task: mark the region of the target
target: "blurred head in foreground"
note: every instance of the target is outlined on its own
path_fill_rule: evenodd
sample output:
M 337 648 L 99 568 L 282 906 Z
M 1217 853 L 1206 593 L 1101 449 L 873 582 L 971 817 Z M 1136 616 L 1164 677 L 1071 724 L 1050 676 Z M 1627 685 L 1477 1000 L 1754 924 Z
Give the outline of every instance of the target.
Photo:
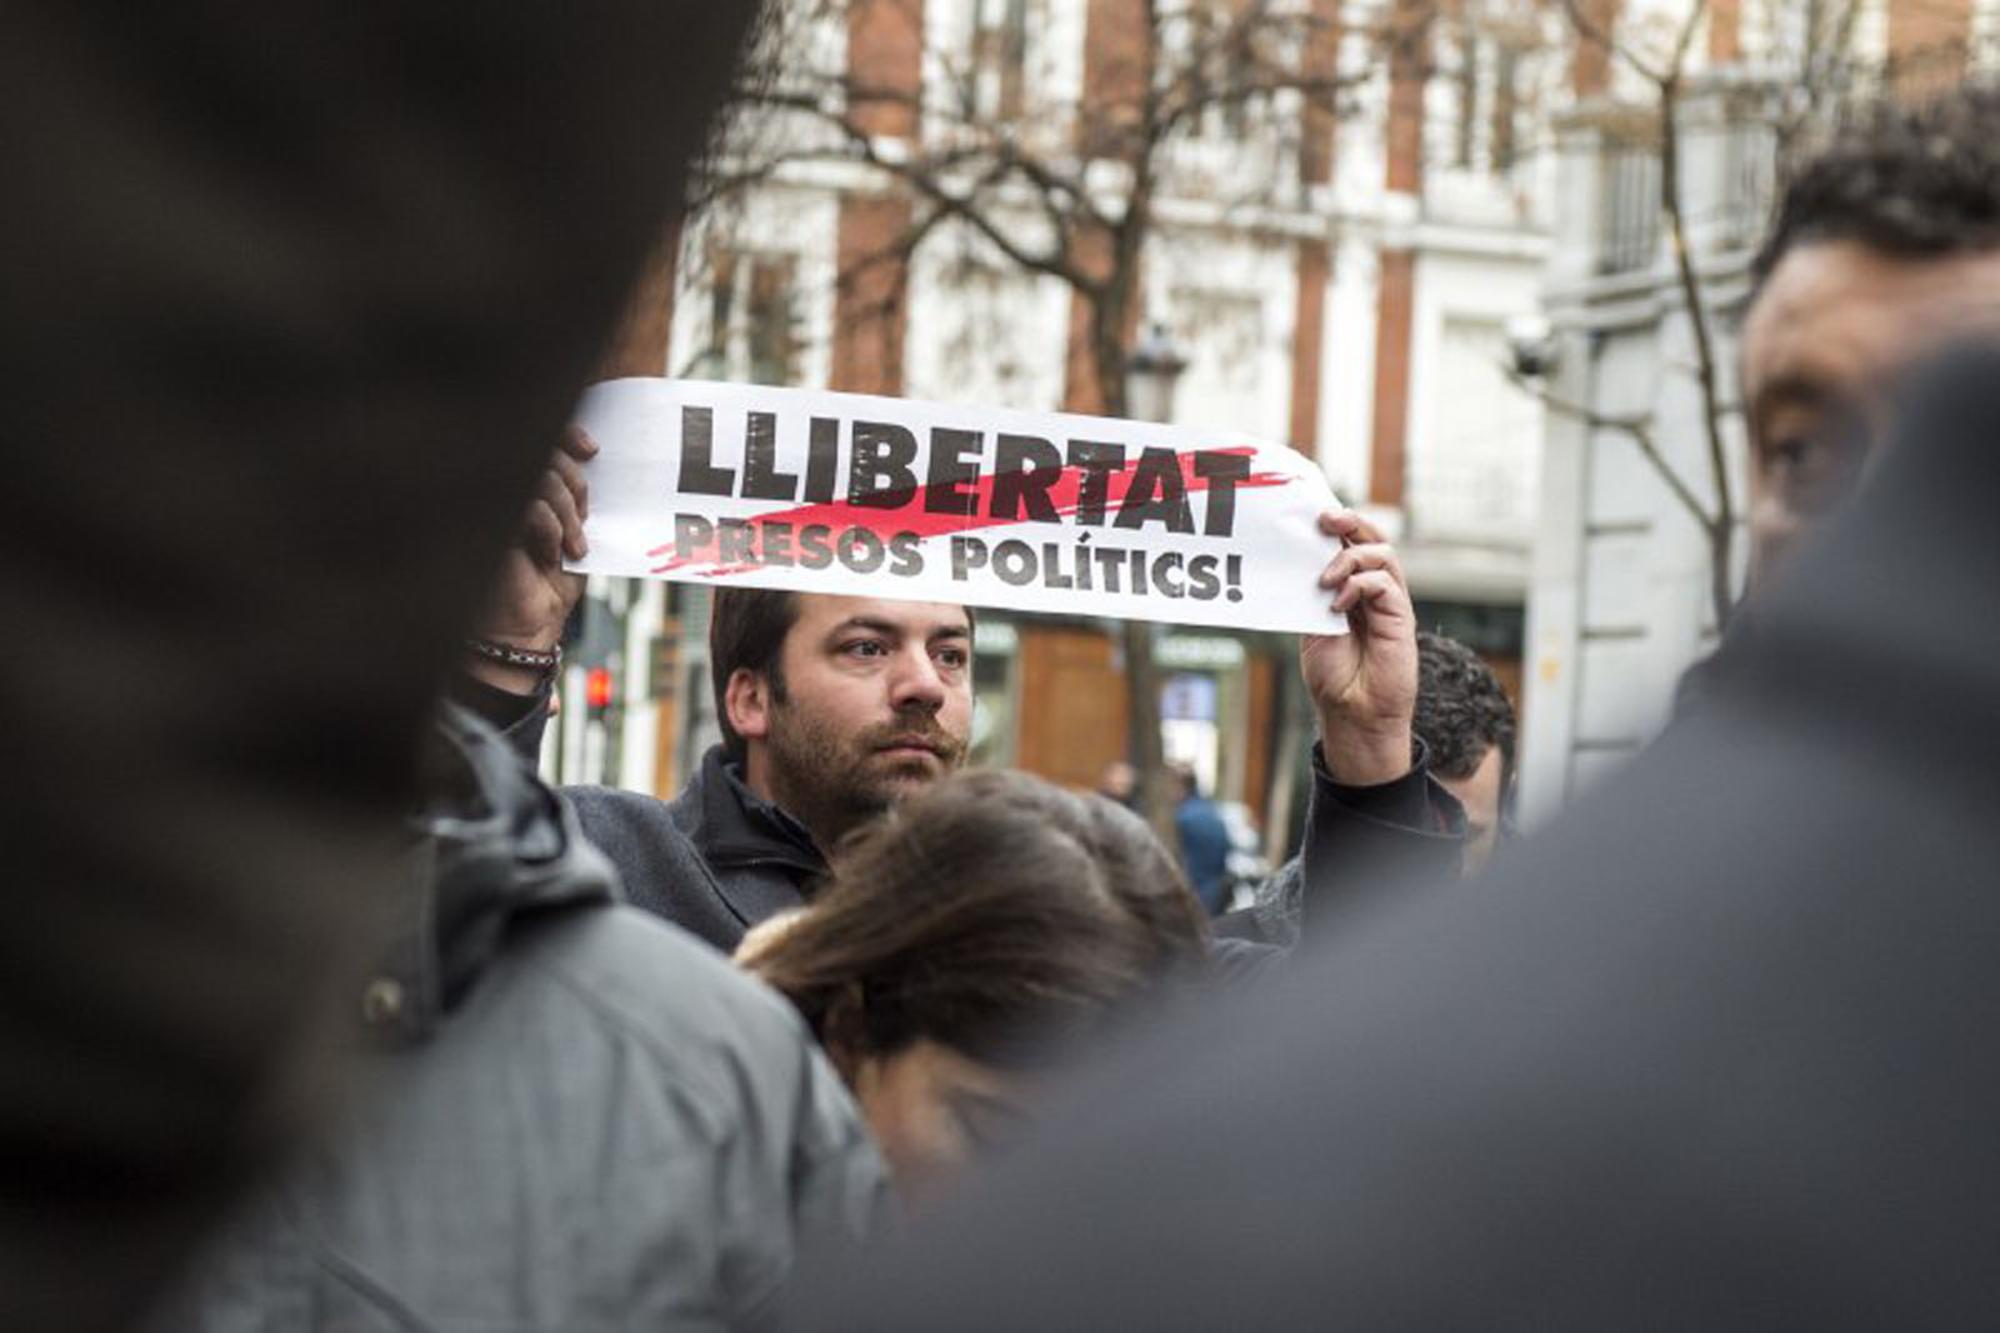
M 761 927 L 745 940 L 737 960 L 794 1001 L 850 1085 L 906 1197 L 922 1197 L 983 1150 L 999 1146 L 1021 1130 L 1033 1085 L 1075 1042 L 1101 1031 L 1164 980 L 1200 969 L 1206 942 L 1200 909 L 1167 851 L 1139 818 L 1102 797 L 1074 794 L 1022 773 L 978 771 L 949 778 L 899 804 L 888 817 L 851 838 L 835 859 L 834 878 L 809 908 Z
M 1788 180 L 1774 225 L 1754 266 L 1759 286 L 1743 327 L 1742 378 L 1752 442 L 1750 489 L 1753 585 L 1782 563 L 1802 532 L 1847 495 L 1882 426 L 1886 389 L 1898 372 L 1951 340 L 2000 333 L 2000 88 L 1966 86 L 1927 104 L 1882 103 L 1842 130 Z
M 1419 688 L 1413 727 L 1429 749 L 1431 772 L 1464 806 L 1467 824 L 1464 870 L 1469 875 L 1481 870 L 1497 844 L 1514 772 L 1515 715 L 1513 707 L 1493 670 L 1471 649 L 1448 637 L 1419 631 Z

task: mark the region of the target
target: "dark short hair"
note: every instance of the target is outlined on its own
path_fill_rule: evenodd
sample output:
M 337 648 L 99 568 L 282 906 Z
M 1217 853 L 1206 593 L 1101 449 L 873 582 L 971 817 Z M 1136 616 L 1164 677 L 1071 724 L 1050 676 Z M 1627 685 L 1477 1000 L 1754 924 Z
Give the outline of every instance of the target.
M 709 663 L 716 714 L 727 756 L 740 764 L 745 756 L 745 742 L 728 721 L 727 694 L 729 681 L 738 669 L 747 669 L 765 677 L 774 700 L 783 703 L 787 697 L 782 668 L 782 647 L 798 616 L 797 592 L 731 586 L 716 589 L 712 595 L 709 628 Z M 971 607 L 964 608 L 969 630 L 975 623 Z
M 1040 1064 L 1072 1040 L 1099 1032 L 1163 982 L 1200 973 L 1206 958 L 1206 928 L 1200 907 L 1173 859 L 1142 819 L 1103 797 L 1069 792 L 1019 771 L 977 770 L 945 779 L 851 836 L 833 856 L 833 878 L 802 917 L 751 958 L 750 968 L 790 999 L 824 1042 L 855 1054 L 889 1056 L 925 1038 L 983 1062 L 1016 1069 Z
M 717 718 L 727 756 L 740 763 L 745 755 L 745 742 L 729 722 L 726 696 L 729 682 L 738 669 L 746 669 L 764 676 L 775 699 L 782 701 L 786 695 L 782 671 L 782 649 L 786 637 L 797 618 L 797 594 L 787 591 L 725 586 L 714 591 L 710 608 L 709 641 L 710 671 Z
M 1785 184 L 1771 229 L 1752 267 L 1760 284 L 1794 246 L 1816 242 L 1849 241 L 1900 259 L 1935 257 L 2000 248 L 2000 86 L 1968 84 L 1930 100 L 1913 103 L 1885 100 L 1873 103 L 1838 129 L 1822 149 L 1804 160 Z
M 1418 633 L 1419 685 L 1413 728 L 1428 748 L 1431 770 L 1439 776 L 1459 781 L 1472 775 L 1492 747 L 1501 750 L 1503 785 L 1514 770 L 1515 718 L 1512 705 L 1493 670 L 1469 647 L 1445 636 L 1426 631 Z

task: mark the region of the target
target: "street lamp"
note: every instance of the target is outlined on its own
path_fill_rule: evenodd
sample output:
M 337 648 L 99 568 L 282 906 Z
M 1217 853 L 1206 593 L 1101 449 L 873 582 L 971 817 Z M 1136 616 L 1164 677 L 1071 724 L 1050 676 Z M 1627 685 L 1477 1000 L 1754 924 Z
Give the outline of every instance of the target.
M 1163 322 L 1153 322 L 1128 359 L 1126 383 L 1127 415 L 1133 419 L 1164 423 L 1171 419 L 1177 382 L 1188 363 Z
M 1525 315 L 1508 319 L 1504 329 L 1512 370 L 1515 376 L 1525 380 L 1545 379 L 1553 376 L 1559 370 L 1561 349 L 1554 327 L 1546 317 L 1539 315 Z

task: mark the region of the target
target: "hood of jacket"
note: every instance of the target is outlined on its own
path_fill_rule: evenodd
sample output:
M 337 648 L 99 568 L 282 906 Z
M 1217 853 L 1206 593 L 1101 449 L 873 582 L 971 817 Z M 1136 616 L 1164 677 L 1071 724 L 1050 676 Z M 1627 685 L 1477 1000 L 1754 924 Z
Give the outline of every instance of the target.
M 617 875 L 607 860 L 583 838 L 574 815 L 495 729 L 464 708 L 446 704 L 428 739 L 431 798 L 425 811 L 412 820 L 407 890 L 396 896 L 395 914 L 360 999 L 361 1018 L 375 1039 L 399 1045 L 423 1041 L 467 994 L 498 954 L 510 926 L 528 914 L 611 905 L 619 899 Z

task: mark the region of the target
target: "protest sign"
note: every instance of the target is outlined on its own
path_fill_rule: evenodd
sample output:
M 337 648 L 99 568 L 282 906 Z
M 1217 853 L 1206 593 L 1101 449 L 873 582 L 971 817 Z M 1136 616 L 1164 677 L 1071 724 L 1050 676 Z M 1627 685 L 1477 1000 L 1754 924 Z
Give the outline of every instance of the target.
M 1288 448 L 1179 427 L 1084 416 L 955 406 L 850 394 L 695 381 L 628 379 L 597 385 L 584 397 L 578 420 L 601 448 L 586 470 L 590 486 L 589 555 L 570 567 L 585 572 L 1255 629 L 1338 634 L 1346 625 L 1316 580 L 1336 546 L 1316 528 L 1317 515 L 1336 503 L 1318 467 Z

